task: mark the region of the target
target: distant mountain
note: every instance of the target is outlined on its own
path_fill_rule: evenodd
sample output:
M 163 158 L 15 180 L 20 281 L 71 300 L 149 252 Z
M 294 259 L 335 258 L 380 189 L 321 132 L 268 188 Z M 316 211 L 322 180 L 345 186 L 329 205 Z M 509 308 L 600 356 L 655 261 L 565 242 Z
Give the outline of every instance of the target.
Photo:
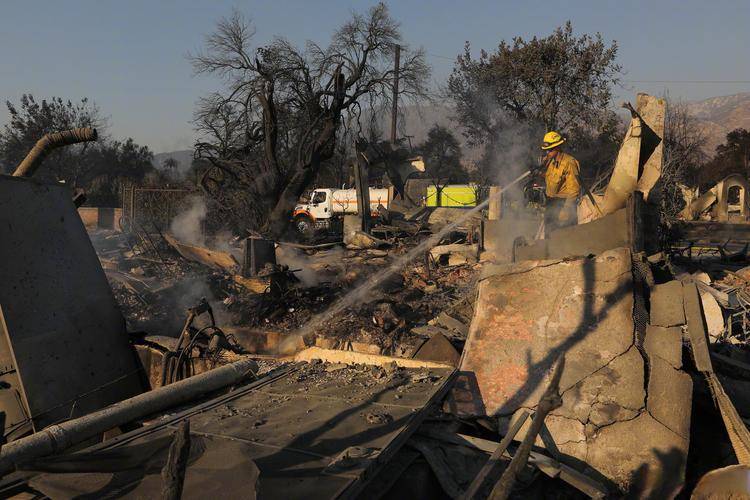
M 706 153 L 713 154 L 716 146 L 725 142 L 727 133 L 737 128 L 744 128 L 750 130 L 750 93 L 742 93 L 734 95 L 714 97 L 699 101 L 688 103 L 688 109 L 701 123 L 707 136 L 707 142 Z
M 176 151 L 159 153 L 154 154 L 153 166 L 162 171 L 163 169 L 163 162 L 169 158 L 174 158 L 178 163 L 178 173 L 184 173 L 189 169 L 192 163 L 193 157 L 193 150 L 180 150 Z

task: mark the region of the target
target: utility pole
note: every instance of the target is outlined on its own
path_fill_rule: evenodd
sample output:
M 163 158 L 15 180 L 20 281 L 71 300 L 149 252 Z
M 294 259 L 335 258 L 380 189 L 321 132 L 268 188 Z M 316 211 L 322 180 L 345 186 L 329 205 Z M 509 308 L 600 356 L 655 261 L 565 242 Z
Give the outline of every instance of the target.
M 392 112 L 391 132 L 391 136 L 390 140 L 392 147 L 395 147 L 397 136 L 397 122 L 398 100 L 399 79 L 400 55 L 401 48 L 398 44 L 394 46 L 395 50 L 394 80 L 393 87 Z

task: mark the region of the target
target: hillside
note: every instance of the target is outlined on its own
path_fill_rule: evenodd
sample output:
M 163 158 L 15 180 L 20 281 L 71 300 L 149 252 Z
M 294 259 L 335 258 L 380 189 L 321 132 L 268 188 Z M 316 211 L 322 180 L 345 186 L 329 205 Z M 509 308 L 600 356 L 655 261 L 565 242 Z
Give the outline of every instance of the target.
M 734 95 L 714 97 L 689 103 L 688 108 L 700 121 L 707 135 L 708 140 L 706 149 L 708 153 L 712 154 L 716 146 L 724 142 L 727 133 L 737 128 L 750 129 L 750 93 L 742 93 Z

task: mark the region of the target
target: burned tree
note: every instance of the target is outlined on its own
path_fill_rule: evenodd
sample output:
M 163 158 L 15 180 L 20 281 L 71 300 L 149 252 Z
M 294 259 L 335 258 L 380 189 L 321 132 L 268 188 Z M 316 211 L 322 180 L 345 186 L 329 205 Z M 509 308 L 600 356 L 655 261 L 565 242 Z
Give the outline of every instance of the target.
M 667 104 L 665 118 L 664 141 L 664 159 L 659 180 L 657 184 L 653 201 L 659 206 L 659 213 L 666 221 L 675 219 L 686 204 L 685 198 L 686 192 L 694 189 L 700 180 L 701 171 L 707 160 L 705 150 L 706 136 L 697 119 L 690 112 L 686 102 L 679 100 L 672 100 L 666 95 Z
M 253 49 L 251 43 L 254 33 L 248 22 L 237 12 L 218 23 L 216 32 L 207 37 L 205 51 L 190 57 L 196 72 L 221 76 L 226 88 L 203 99 L 197 109 L 195 124 L 203 139 L 196 144 L 196 156 L 209 162 L 212 167 L 205 171 L 200 181 L 201 187 L 227 211 L 240 218 L 237 226 L 262 230 L 276 239 L 285 231 L 293 208 L 299 197 L 314 180 L 322 164 L 333 157 L 343 114 L 359 114 L 362 106 L 377 110 L 388 106 L 392 99 L 394 45 L 401 44 L 399 25 L 389 14 L 386 5 L 378 4 L 365 15 L 356 14 L 335 32 L 328 48 L 309 41 L 303 51 L 281 37 L 266 45 Z M 424 95 L 429 70 L 421 50 L 405 51 L 402 44 L 399 96 L 414 99 Z

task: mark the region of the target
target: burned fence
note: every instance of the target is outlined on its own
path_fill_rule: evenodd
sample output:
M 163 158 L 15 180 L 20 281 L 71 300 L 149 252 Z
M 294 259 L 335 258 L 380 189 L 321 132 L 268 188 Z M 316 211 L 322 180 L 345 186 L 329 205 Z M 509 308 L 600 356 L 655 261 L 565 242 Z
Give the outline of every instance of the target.
M 122 218 L 120 222 L 121 227 L 126 231 L 137 229 L 152 232 L 160 232 L 168 227 L 175 216 L 185 210 L 190 204 L 190 200 L 201 195 L 198 191 L 186 189 L 136 186 L 134 183 L 123 186 L 121 198 L 122 202 Z

